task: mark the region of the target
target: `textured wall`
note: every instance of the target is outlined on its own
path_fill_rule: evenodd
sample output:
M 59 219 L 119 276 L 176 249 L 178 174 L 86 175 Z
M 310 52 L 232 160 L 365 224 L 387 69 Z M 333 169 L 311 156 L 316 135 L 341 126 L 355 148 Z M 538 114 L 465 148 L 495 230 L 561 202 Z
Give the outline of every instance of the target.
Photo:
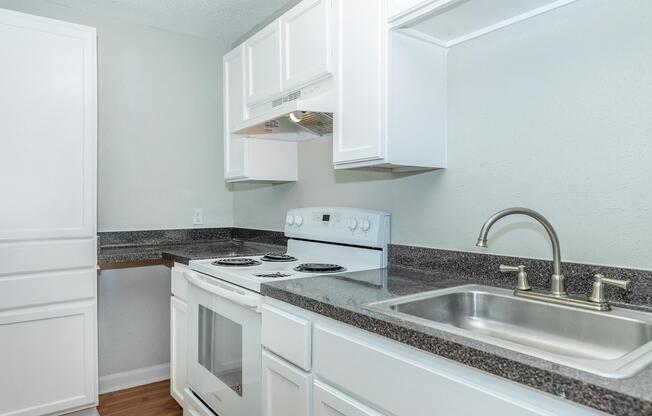
M 346 205 L 385 209 L 393 214 L 392 237 L 393 243 L 472 251 L 480 228 L 490 213 L 509 206 L 522 205 L 541 211 L 556 227 L 560 237 L 563 258 L 574 261 L 652 269 L 649 251 L 652 229 L 652 196 L 648 179 L 652 176 L 652 70 L 652 24 L 652 2 L 645 0 L 618 2 L 607 0 L 581 0 L 563 8 L 453 48 L 449 54 L 449 167 L 445 170 L 413 175 L 400 175 L 365 172 L 333 172 L 330 139 L 300 144 L 299 183 L 274 185 L 235 185 L 235 226 L 281 230 L 286 208 L 316 205 Z M 521 217 L 499 223 L 490 236 L 490 253 L 550 258 L 550 248 L 545 233 L 536 225 Z
M 103 231 L 177 228 L 191 228 L 194 207 L 204 208 L 204 226 L 232 226 L 232 195 L 223 181 L 223 169 L 221 75 L 221 57 L 228 48 L 227 44 L 101 17 L 40 0 L 0 0 L 1 7 L 97 27 L 98 39 L 99 136 L 98 165 L 98 230 Z

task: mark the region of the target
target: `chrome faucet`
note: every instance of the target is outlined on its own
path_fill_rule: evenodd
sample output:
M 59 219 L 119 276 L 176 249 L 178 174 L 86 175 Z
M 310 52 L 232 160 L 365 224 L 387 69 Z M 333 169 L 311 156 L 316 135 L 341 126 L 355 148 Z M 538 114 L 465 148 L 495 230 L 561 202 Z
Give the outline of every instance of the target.
M 507 216 L 514 214 L 526 215 L 536 220 L 545 228 L 551 241 L 553 253 L 553 273 L 551 277 L 551 287 L 549 293 L 545 293 L 532 290 L 527 279 L 527 274 L 524 266 L 500 266 L 500 272 L 518 272 L 518 286 L 513 295 L 540 301 L 601 311 L 610 310 L 609 302 L 605 298 L 603 288 L 604 284 L 614 285 L 623 289 L 628 289 L 630 281 L 626 280 L 609 279 L 599 274 L 595 275 L 595 281 L 592 295 L 588 298 L 583 298 L 568 296 L 566 291 L 565 278 L 561 270 L 561 260 L 559 239 L 551 223 L 542 214 L 527 208 L 515 207 L 502 210 L 491 216 L 484 224 L 479 235 L 476 246 L 481 247 L 487 247 L 487 238 L 489 230 L 499 220 Z
M 538 221 L 544 227 L 548 234 L 552 244 L 553 256 L 553 273 L 551 277 L 551 294 L 555 296 L 564 296 L 567 294 L 565 286 L 565 278 L 561 271 L 561 260 L 559 239 L 552 225 L 544 216 L 537 212 L 527 208 L 515 207 L 502 210 L 493 215 L 486 221 L 481 230 L 476 246 L 481 247 L 487 247 L 487 236 L 491 227 L 500 219 L 513 214 L 519 214 L 528 216 Z

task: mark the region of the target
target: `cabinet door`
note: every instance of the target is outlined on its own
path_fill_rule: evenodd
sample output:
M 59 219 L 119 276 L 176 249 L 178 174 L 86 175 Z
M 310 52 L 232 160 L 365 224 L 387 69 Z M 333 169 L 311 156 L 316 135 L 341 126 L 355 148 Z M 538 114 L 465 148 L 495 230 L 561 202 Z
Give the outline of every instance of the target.
M 3 192 L 0 207 L 0 378 L 0 414 L 15 416 L 57 414 L 97 404 L 97 377 L 96 282 L 97 274 L 96 213 L 97 107 L 96 90 L 96 36 L 93 28 L 0 9 L 0 143 L 0 188 Z
M 306 416 L 310 415 L 310 405 L 312 381 L 312 376 L 296 368 L 290 364 L 275 356 L 263 350 L 262 357 L 263 408 L 263 416 Z
M 186 340 L 187 342 L 186 333 L 186 313 L 187 307 L 186 303 L 172 295 L 171 300 L 170 334 L 171 338 L 170 343 L 171 348 L 170 365 L 170 373 L 171 381 L 170 385 L 172 397 L 183 407 L 184 391 L 186 387 Z
M 224 142 L 224 169 L 225 179 L 237 179 L 245 177 L 245 139 L 237 135 L 231 134 L 243 120 L 245 111 L 244 94 L 244 47 L 240 46 L 223 56 L 223 98 Z
M 314 386 L 314 416 L 381 416 L 381 414 L 376 412 L 361 404 L 356 402 L 344 394 L 325 384 L 315 381 Z
M 334 3 L 336 65 L 335 70 L 335 79 L 337 87 L 336 116 L 334 120 L 333 151 L 333 160 L 336 165 L 346 163 L 383 159 L 385 143 L 383 123 L 384 107 L 384 54 L 385 24 L 383 20 L 384 10 L 383 2 L 376 0 L 358 0 L 354 1 L 338 0 Z
M 331 45 L 332 21 L 332 0 L 304 0 L 282 16 L 281 21 L 282 28 L 283 84 L 285 90 L 301 87 L 312 81 L 328 75 L 331 70 L 332 49 Z
M 249 106 L 257 104 L 280 94 L 283 90 L 281 71 L 281 39 L 280 20 L 275 21 L 254 35 L 244 43 L 245 53 L 246 77 L 245 81 L 246 89 L 246 101 Z
M 96 327 L 96 301 L 86 301 L 74 303 L 20 310 L 0 313 L 0 367 L 2 374 L 0 378 L 0 415 L 22 416 L 58 413 L 86 406 L 95 402 L 97 391 L 97 366 L 95 358 L 97 346 L 95 341 Z

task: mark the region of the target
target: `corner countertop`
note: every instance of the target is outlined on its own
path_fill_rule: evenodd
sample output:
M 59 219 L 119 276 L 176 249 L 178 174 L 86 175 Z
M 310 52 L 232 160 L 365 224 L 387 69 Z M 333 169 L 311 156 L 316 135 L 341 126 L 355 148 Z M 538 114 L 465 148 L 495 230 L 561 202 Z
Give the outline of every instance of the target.
M 225 240 L 223 241 L 210 241 L 188 242 L 174 244 L 106 246 L 100 247 L 98 254 L 98 265 L 114 265 L 150 262 L 175 262 L 187 264 L 192 260 L 225 257 L 259 255 L 270 252 L 285 251 L 285 246 L 238 240 Z
M 622 416 L 652 415 L 652 367 L 648 367 L 633 377 L 625 379 L 612 379 L 601 377 L 444 331 L 409 322 L 365 309 L 361 306 L 368 303 L 431 290 L 474 283 L 487 285 L 486 281 L 473 281 L 462 279 L 446 272 L 425 273 L 402 267 L 393 267 L 388 269 L 374 270 L 266 283 L 262 287 L 262 294 L 411 346 L 568 400 L 614 415 Z

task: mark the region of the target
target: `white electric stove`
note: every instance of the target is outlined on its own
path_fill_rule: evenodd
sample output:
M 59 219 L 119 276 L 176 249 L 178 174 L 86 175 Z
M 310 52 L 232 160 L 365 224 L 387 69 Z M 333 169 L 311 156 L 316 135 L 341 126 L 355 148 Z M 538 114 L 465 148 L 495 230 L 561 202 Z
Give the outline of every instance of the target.
M 260 308 L 262 297 L 259 293 L 262 283 L 283 280 L 384 268 L 387 264 L 387 248 L 390 230 L 390 215 L 384 212 L 351 208 L 303 208 L 289 211 L 286 217 L 285 236 L 289 238 L 286 252 L 270 253 L 259 256 L 220 258 L 190 262 L 190 270 L 183 274 L 189 283 L 188 306 L 188 387 L 186 393 L 190 401 L 198 399 L 214 413 L 222 416 L 261 415 L 261 352 L 260 333 L 261 327 Z M 208 411 L 205 416 L 212 416 Z
M 387 245 L 389 241 L 390 214 L 377 211 L 349 208 L 303 208 L 289 211 L 286 218 L 285 236 L 289 238 L 286 252 L 268 253 L 266 255 L 191 261 L 190 268 L 196 271 L 259 293 L 261 283 L 319 275 L 382 268 L 387 266 Z

